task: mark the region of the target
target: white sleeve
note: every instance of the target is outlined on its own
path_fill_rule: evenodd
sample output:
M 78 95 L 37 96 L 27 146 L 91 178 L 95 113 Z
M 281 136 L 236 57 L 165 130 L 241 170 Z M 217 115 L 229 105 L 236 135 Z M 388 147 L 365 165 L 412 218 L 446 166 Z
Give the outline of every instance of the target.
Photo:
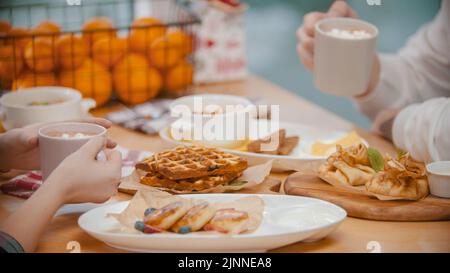
M 395 118 L 392 131 L 394 145 L 403 150 L 410 152 L 411 156 L 416 159 L 425 162 L 429 162 L 445 160 L 450 160 L 450 98 L 435 98 L 420 104 L 412 104 L 402 110 Z
M 388 109 L 395 109 L 399 110 L 408 105 L 413 103 L 422 102 L 428 99 L 436 97 L 450 97 L 450 0 L 444 0 L 442 4 L 441 10 L 432 22 L 422 27 L 407 43 L 397 54 L 384 54 L 380 55 L 380 63 L 381 67 L 380 76 L 380 80 L 377 86 L 370 94 L 365 97 L 356 99 L 354 101 L 360 111 L 373 120 L 375 120 L 380 113 Z

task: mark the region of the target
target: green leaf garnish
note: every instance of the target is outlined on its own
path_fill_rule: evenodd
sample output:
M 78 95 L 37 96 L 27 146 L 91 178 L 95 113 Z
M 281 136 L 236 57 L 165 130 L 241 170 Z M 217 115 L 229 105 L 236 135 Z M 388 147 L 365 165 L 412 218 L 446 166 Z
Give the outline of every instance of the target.
M 408 152 L 400 149 L 397 149 L 397 159 L 399 159 L 406 155 Z
M 377 172 L 384 170 L 384 159 L 380 152 L 374 148 L 370 147 L 368 149 L 368 156 L 371 167 Z
M 240 186 L 245 184 L 249 182 L 248 181 L 240 180 L 235 180 L 230 182 L 229 181 L 228 186 Z

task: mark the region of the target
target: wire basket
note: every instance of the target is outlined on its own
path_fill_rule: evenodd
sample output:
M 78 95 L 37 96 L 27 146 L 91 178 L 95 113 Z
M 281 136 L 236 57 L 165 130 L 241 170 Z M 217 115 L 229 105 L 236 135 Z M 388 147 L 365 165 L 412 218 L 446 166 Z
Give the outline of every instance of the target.
M 62 86 L 74 88 L 81 92 L 83 96 L 95 99 L 99 107 L 114 98 L 131 105 L 145 102 L 160 94 L 176 96 L 191 92 L 194 72 L 194 44 L 196 27 L 201 21 L 183 5 L 174 0 L 137 0 L 133 1 L 107 0 L 67 0 L 50 3 L 0 5 L 0 84 L 0 89 L 4 92 L 36 86 Z

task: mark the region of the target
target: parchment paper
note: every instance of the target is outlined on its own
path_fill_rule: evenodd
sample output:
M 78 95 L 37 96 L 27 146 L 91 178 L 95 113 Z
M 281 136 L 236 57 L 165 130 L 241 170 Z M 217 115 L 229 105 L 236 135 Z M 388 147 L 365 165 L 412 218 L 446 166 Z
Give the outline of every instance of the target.
M 186 191 L 182 191 L 165 188 L 156 188 L 151 186 L 145 185 L 140 183 L 140 178 L 141 174 L 137 171 L 135 171 L 130 175 L 122 178 L 118 189 L 123 189 L 127 191 L 132 190 L 138 191 L 142 189 L 158 189 L 173 193 L 181 194 L 196 193 L 219 193 L 236 191 L 240 190 L 244 188 L 249 188 L 254 186 L 263 182 L 270 173 L 272 166 L 273 161 L 271 160 L 259 165 L 252 166 L 246 169 L 241 176 L 234 181 L 246 181 L 246 183 L 234 185 L 218 185 L 218 186 L 200 191 L 193 192 L 188 190 Z
M 176 201 L 189 202 L 194 205 L 206 201 L 198 199 L 190 199 L 175 195 L 151 187 L 139 190 L 130 201 L 130 202 L 126 209 L 120 213 L 112 213 L 107 216 L 114 217 L 121 225 L 121 229 L 116 232 L 135 233 L 141 233 L 134 228 L 135 222 L 143 219 L 145 210 L 150 207 L 158 209 L 166 205 Z M 264 202 L 259 196 L 250 196 L 227 202 L 209 203 L 216 209 L 233 208 L 237 210 L 247 212 L 249 216 L 249 220 L 245 227 L 247 231 L 243 233 L 250 233 L 258 228 L 263 218 Z M 228 235 L 214 231 L 198 231 L 194 234 L 215 234 Z

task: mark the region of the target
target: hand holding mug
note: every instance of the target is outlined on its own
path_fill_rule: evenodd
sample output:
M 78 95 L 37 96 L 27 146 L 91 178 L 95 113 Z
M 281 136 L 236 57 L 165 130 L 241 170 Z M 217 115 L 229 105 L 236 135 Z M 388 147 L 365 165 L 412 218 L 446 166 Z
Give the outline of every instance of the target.
M 0 135 L 0 171 L 7 171 L 11 169 L 30 170 L 35 170 L 40 169 L 38 134 L 39 129 L 49 124 L 47 123 L 39 123 L 20 128 L 10 130 Z M 80 120 L 80 122 L 90 123 L 99 125 L 105 128 L 109 128 L 111 126 L 111 122 L 102 118 L 86 118 L 88 119 Z M 114 148 L 117 144 L 110 140 L 109 139 L 106 145 L 109 148 Z
M 297 45 L 297 50 L 301 61 L 307 69 L 314 70 L 316 86 L 322 91 L 338 95 L 362 96 L 372 91 L 378 82 L 379 74 L 379 61 L 377 55 L 371 56 L 364 56 L 361 58 L 357 56 L 359 51 L 361 56 L 372 50 L 374 43 L 367 42 L 368 45 L 362 45 L 367 48 L 363 50 L 353 50 L 355 46 L 361 48 L 361 44 L 366 43 L 362 41 L 358 41 L 351 46 L 344 45 L 345 41 L 336 41 L 322 42 L 328 38 L 323 38 L 326 34 L 318 38 L 317 29 L 317 23 L 322 20 L 326 19 L 335 18 L 338 24 L 346 23 L 344 19 L 340 22 L 337 18 L 349 18 L 348 22 L 351 22 L 350 18 L 357 18 L 356 12 L 344 1 L 336 1 L 330 8 L 327 13 L 316 12 L 312 12 L 305 15 L 303 24 L 297 31 L 298 44 Z M 362 74 L 353 76 L 352 71 L 346 70 L 344 66 L 348 67 L 353 65 L 346 60 L 358 59 L 353 62 L 359 66 L 354 69 Z M 373 29 L 374 27 L 366 26 L 369 24 L 355 19 L 352 24 L 355 26 L 361 26 L 365 28 Z M 316 56 L 317 46 L 317 40 L 321 37 L 321 56 Z M 345 57 L 341 48 L 348 47 L 348 52 L 355 53 L 355 56 Z M 333 66 L 333 59 L 339 59 L 347 61 L 340 65 Z M 338 70 L 349 75 L 341 75 L 334 73 L 330 73 L 330 70 Z M 336 23 L 332 20 L 329 20 L 328 28 Z M 325 61 L 317 64 L 317 59 Z M 364 72 L 359 71 L 367 69 L 368 73 Z M 351 82 L 359 80 L 359 84 Z M 353 41 L 347 41 L 347 45 Z M 361 90 L 361 82 L 364 86 Z M 326 56 L 322 53 L 326 51 Z M 371 32 L 377 32 L 376 29 Z M 368 64 L 369 68 L 365 68 Z M 372 33 L 376 37 L 376 34 Z
M 303 18 L 303 24 L 298 29 L 296 33 L 298 42 L 297 45 L 297 51 L 301 61 L 308 70 L 312 71 L 314 66 L 314 57 L 313 59 L 314 52 L 314 48 L 315 26 L 317 22 L 325 18 L 342 17 L 356 18 L 358 17 L 355 11 L 344 1 L 335 1 L 328 11 L 327 13 L 319 12 L 311 12 L 306 14 Z
M 104 149 L 105 145 L 105 137 L 97 136 L 92 138 L 85 144 L 75 152 L 66 157 L 50 175 L 44 184 L 49 184 L 50 187 L 55 187 L 59 189 L 59 194 L 63 199 L 63 203 L 82 203 L 87 202 L 102 203 L 108 200 L 112 196 L 117 193 L 117 189 L 121 176 L 121 168 L 122 164 L 120 152 L 108 149 Z M 97 154 L 103 150 L 106 156 L 106 160 L 96 160 Z

